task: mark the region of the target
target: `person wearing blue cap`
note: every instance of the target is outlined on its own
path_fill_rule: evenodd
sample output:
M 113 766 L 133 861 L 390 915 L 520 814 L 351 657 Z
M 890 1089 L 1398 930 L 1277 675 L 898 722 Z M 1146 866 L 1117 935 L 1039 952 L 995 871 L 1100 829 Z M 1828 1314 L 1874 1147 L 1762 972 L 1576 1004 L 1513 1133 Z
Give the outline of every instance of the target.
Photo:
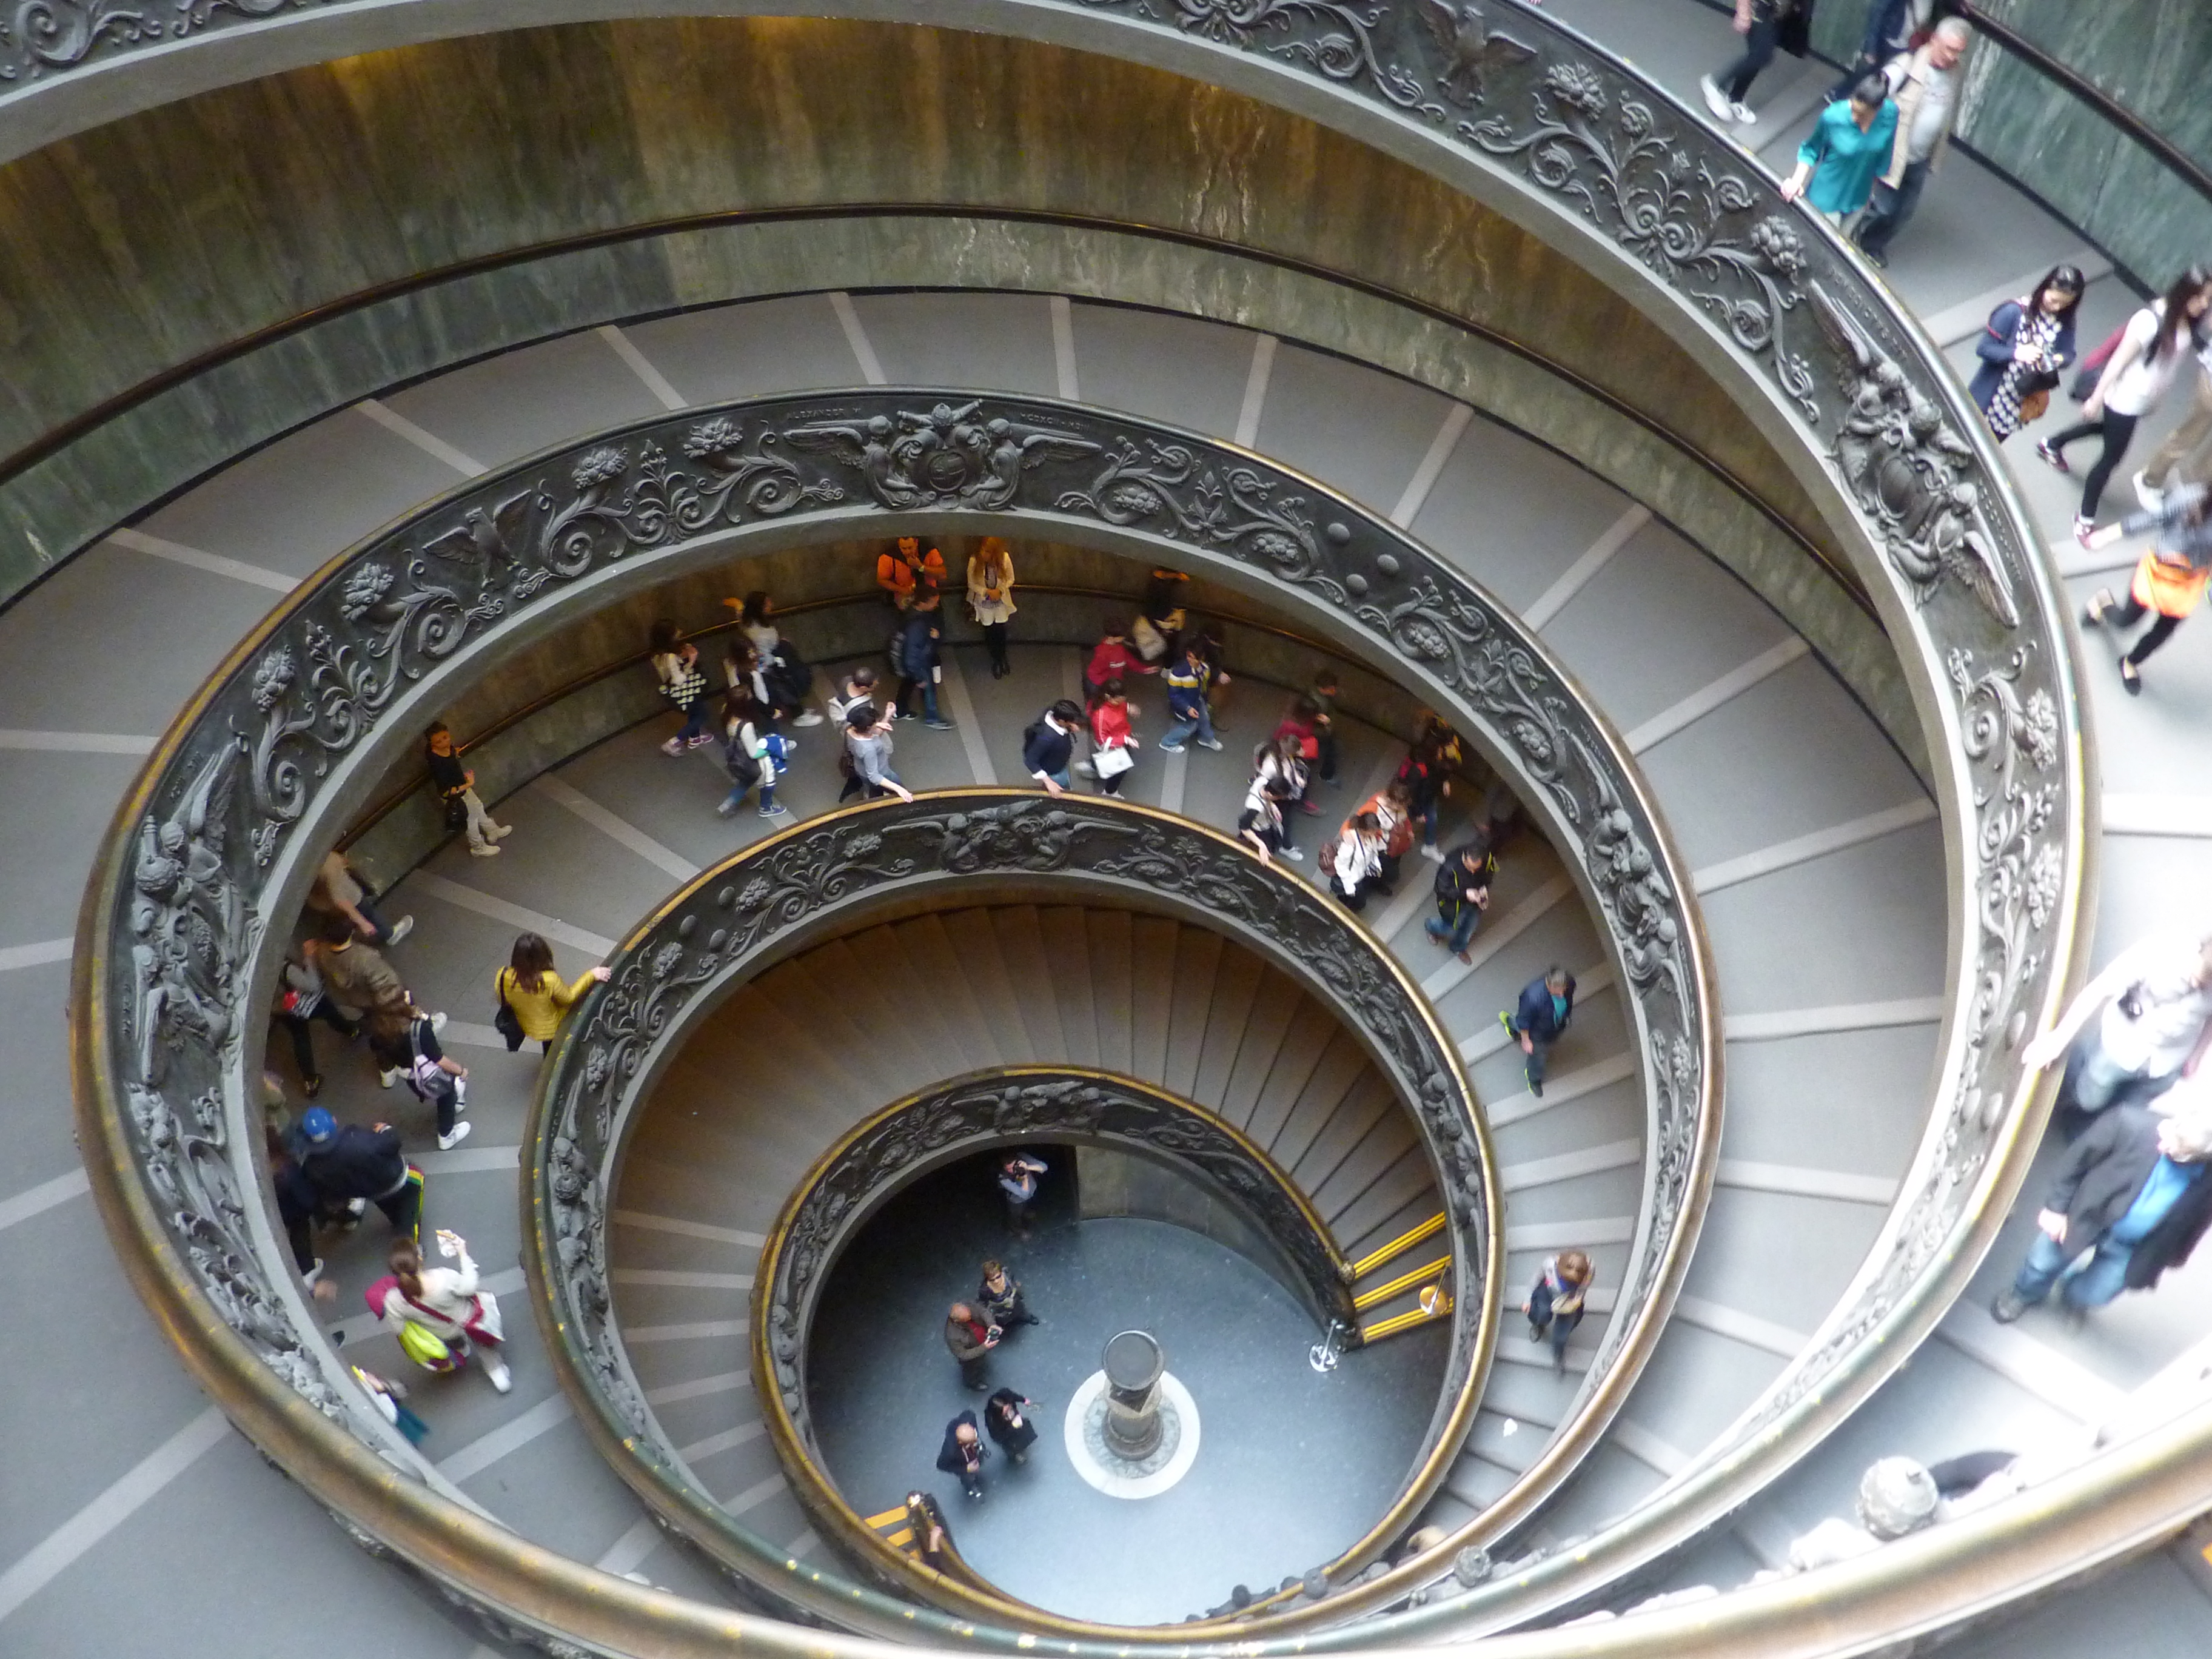
M 300 1170 L 327 1212 L 346 1208 L 356 1214 L 371 1201 L 381 1210 L 395 1231 L 412 1237 L 418 1231 L 423 1177 L 402 1154 L 399 1131 L 386 1124 L 339 1126 L 326 1108 L 311 1107 L 302 1115 L 294 1149 Z

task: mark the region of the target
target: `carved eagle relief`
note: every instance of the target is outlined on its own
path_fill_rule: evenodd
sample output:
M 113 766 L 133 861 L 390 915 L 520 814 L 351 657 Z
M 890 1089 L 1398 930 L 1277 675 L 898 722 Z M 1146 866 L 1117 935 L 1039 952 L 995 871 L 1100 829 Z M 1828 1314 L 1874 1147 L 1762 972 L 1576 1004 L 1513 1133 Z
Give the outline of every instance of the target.
M 1421 0 L 1420 15 L 1445 57 L 1445 64 L 1438 80 L 1443 89 L 1467 104 L 1481 103 L 1485 95 L 1484 77 L 1488 72 L 1516 67 L 1530 61 L 1537 55 L 1533 48 L 1506 35 L 1490 32 L 1481 9 L 1469 3 L 1455 7 L 1444 0 Z

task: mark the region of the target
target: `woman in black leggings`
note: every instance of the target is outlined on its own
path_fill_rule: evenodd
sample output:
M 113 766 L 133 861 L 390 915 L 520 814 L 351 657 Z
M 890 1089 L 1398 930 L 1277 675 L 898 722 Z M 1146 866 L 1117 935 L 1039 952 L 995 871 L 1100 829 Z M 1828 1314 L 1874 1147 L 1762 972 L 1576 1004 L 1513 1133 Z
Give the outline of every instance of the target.
M 2187 354 L 2204 347 L 2203 319 L 2212 302 L 2212 273 L 2193 265 L 2173 283 L 2164 298 L 2132 316 L 2083 410 L 2083 420 L 2037 445 L 2037 454 L 2061 472 L 2071 471 L 2063 452 L 2073 441 L 2095 434 L 2103 440 L 2099 458 L 2085 477 L 2082 498 L 2073 527 L 2077 542 L 2087 547 L 2105 487 L 2125 454 L 2140 419 L 2154 409 L 2167 390 Z
M 2117 629 L 2133 626 L 2154 611 L 2157 619 L 2121 658 L 2118 671 L 2129 695 L 2141 695 L 2140 665 L 2160 648 L 2201 602 L 2212 576 L 2212 489 L 2198 484 L 2183 484 L 2168 490 L 2158 511 L 2138 513 L 2094 532 L 2087 544 L 2093 549 L 2104 547 L 2126 535 L 2156 531 L 2157 544 L 2138 563 L 2124 602 L 2102 588 L 2092 598 L 2083 614 L 2087 625 Z

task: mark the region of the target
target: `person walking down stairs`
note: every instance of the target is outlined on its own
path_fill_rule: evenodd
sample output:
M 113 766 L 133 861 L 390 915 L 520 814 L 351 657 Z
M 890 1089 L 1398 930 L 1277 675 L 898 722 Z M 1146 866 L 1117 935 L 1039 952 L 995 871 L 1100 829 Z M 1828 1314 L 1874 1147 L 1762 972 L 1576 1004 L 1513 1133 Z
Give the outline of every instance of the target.
M 1063 794 L 1073 788 L 1070 769 L 1074 756 L 1075 739 L 1085 723 L 1083 710 L 1071 699 L 1058 700 L 1023 732 L 1023 766 L 1025 772 L 1042 784 L 1048 794 Z
M 1771 62 L 1778 47 L 1802 58 L 1809 49 L 1810 27 L 1816 0 L 1736 0 L 1733 21 L 1735 31 L 1745 38 L 1744 52 L 1721 71 L 1699 77 L 1699 91 L 1717 120 L 1746 125 L 1755 124 L 1759 116 L 1746 102 L 1754 80 Z
M 2084 545 L 2097 550 L 2126 535 L 2156 530 L 2158 544 L 2137 562 L 2125 603 L 2118 602 L 2109 590 L 2100 588 L 2085 608 L 2083 621 L 2089 626 L 2112 629 L 2130 628 L 2154 611 L 2158 619 L 2120 659 L 2119 671 L 2124 688 L 2131 696 L 2141 695 L 2140 667 L 2200 605 L 2212 574 L 2212 487 L 2189 483 L 2166 491 L 2158 510 L 2132 514 L 2090 534 Z
M 518 936 L 511 951 L 510 964 L 495 974 L 495 987 L 500 1007 L 495 1022 L 513 1053 L 526 1040 L 536 1040 L 546 1052 L 568 1009 L 595 983 L 605 983 L 611 974 L 605 964 L 592 966 L 571 983 L 564 983 L 555 970 L 552 947 L 541 935 L 526 932 Z
M 470 1134 L 471 1125 L 458 1121 L 458 1114 L 465 1111 L 466 1069 L 443 1053 L 431 1021 L 410 1010 L 399 1012 L 379 1012 L 369 1016 L 368 1030 L 370 1049 L 386 1079 L 404 1075 L 416 1097 L 434 1107 L 438 1149 L 450 1151 Z
M 1496 859 L 1485 836 L 1448 852 L 1437 872 L 1434 888 L 1438 915 L 1424 921 L 1425 932 L 1465 964 L 1471 963 L 1469 947 L 1490 901 L 1490 884 L 1496 870 Z
M 700 665 L 697 645 L 684 638 L 674 620 L 661 618 L 653 623 L 650 635 L 650 658 L 664 697 L 684 718 L 681 728 L 662 747 L 663 752 L 675 757 L 713 740 L 708 727 L 714 709 L 707 678 Z
M 1108 679 L 1092 711 L 1091 720 L 1095 747 L 1091 767 L 1104 794 L 1118 797 L 1126 777 L 1135 764 L 1135 750 L 1141 745 L 1131 730 L 1131 708 L 1120 678 Z
M 1208 695 L 1214 675 L 1199 641 L 1193 640 L 1185 644 L 1179 661 L 1164 672 L 1172 723 L 1158 745 L 1163 753 L 1180 753 L 1194 735 L 1200 746 L 1218 752 L 1224 746 L 1213 731 Z
M 1548 1052 L 1565 1030 L 1571 1017 L 1576 981 L 1572 975 L 1555 963 L 1540 977 L 1530 981 L 1521 992 L 1515 1013 L 1500 1012 L 1500 1022 L 1524 1054 L 1524 1070 L 1531 1096 L 1541 1099 Z
M 495 1295 L 481 1286 L 479 1273 L 463 1238 L 441 1228 L 435 1236 L 441 1255 L 458 1262 L 456 1267 L 427 1267 L 412 1237 L 394 1238 L 388 1256 L 391 1275 L 369 1288 L 370 1304 L 419 1364 L 424 1363 L 416 1352 L 434 1352 L 408 1329 L 410 1326 L 434 1339 L 446 1351 L 447 1364 L 426 1364 L 426 1370 L 459 1370 L 472 1354 L 480 1355 L 484 1375 L 497 1392 L 506 1394 L 512 1389 L 512 1373 L 498 1351 L 503 1344 L 503 1328 Z
M 1587 1295 L 1595 1275 L 1589 1257 L 1580 1249 L 1568 1249 L 1547 1259 L 1522 1308 L 1529 1322 L 1529 1339 L 1533 1341 L 1550 1340 L 1555 1374 L 1564 1374 L 1568 1341 L 1583 1316 Z

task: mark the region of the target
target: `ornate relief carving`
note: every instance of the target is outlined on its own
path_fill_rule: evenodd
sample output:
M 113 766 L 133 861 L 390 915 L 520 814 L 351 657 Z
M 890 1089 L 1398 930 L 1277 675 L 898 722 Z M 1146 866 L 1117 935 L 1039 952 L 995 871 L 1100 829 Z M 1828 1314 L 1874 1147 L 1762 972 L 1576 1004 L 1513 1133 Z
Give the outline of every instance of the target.
M 764 1266 L 769 1293 L 760 1310 L 780 1397 L 804 1443 L 812 1446 L 805 1389 L 804 1340 L 821 1281 L 861 1215 L 906 1182 L 923 1163 L 951 1149 L 1057 1136 L 1109 1142 L 1170 1155 L 1224 1190 L 1286 1253 L 1320 1308 L 1352 1320 L 1347 1285 L 1328 1242 L 1316 1231 L 1281 1176 L 1255 1158 L 1234 1134 L 1201 1109 L 1130 1081 L 1078 1073 L 1059 1076 L 1030 1073 L 958 1083 L 899 1109 L 861 1133 L 808 1188 Z

